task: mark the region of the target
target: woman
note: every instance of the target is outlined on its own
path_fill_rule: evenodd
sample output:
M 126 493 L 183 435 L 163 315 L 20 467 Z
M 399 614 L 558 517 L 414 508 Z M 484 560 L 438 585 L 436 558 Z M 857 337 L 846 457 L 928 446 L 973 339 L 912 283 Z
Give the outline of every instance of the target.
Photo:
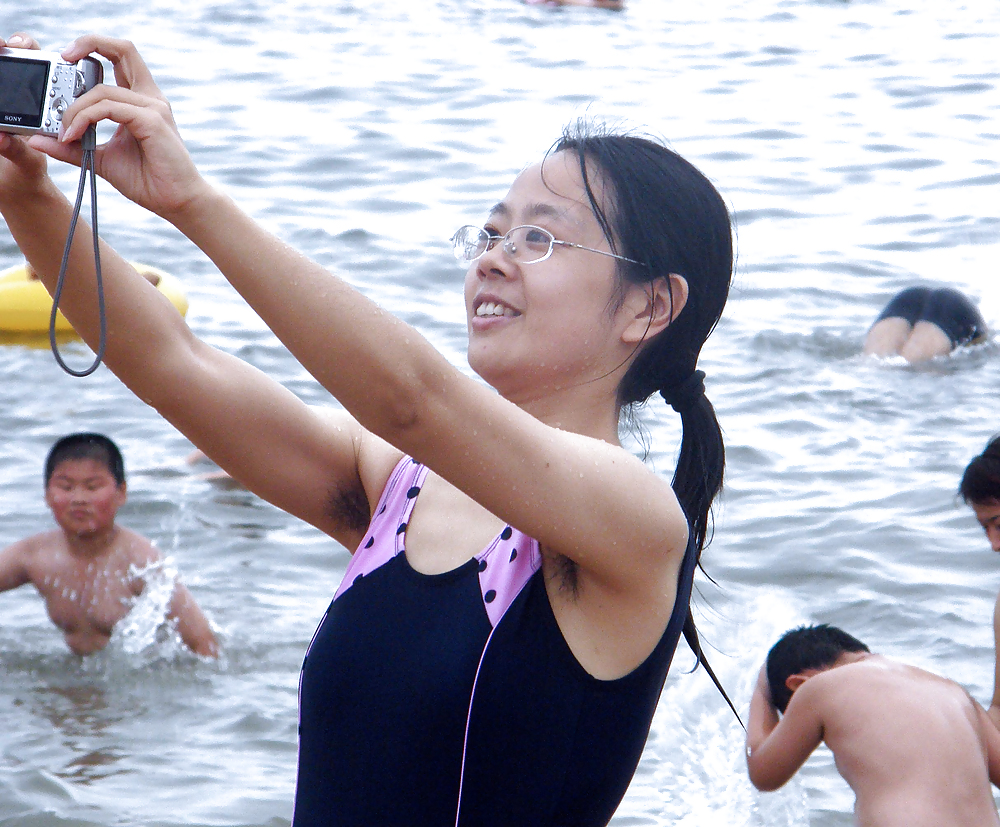
M 0 208 L 26 257 L 52 289 L 71 208 L 45 175 L 43 155 L 79 164 L 77 141 L 89 124 L 107 118 L 119 124 L 114 137 L 96 153 L 97 172 L 131 199 L 168 220 L 202 249 L 304 366 L 340 401 L 347 412 L 323 417 L 253 368 L 196 340 L 178 315 L 164 311 L 161 296 L 109 248 L 102 249 L 108 324 L 106 363 L 125 383 L 245 486 L 358 551 L 307 653 L 301 677 L 300 750 L 294 824 L 409 825 L 599 825 L 609 821 L 633 774 L 677 639 L 689 620 L 691 577 L 705 539 L 710 505 L 722 482 L 722 437 L 695 363 L 725 304 L 733 262 L 729 217 L 719 193 L 690 164 L 653 142 L 618 136 L 566 136 L 543 161 L 522 171 L 484 228 L 464 228 L 454 235 L 456 254 L 469 263 L 465 285 L 470 365 L 497 393 L 462 375 L 413 330 L 265 232 L 199 176 L 178 135 L 169 107 L 131 43 L 86 35 L 63 52 L 70 61 L 96 51 L 112 62 L 119 86 L 94 88 L 65 112 L 63 140 L 0 138 Z M 673 489 L 619 446 L 619 414 L 658 391 L 681 413 L 684 433 Z M 92 256 L 80 233 L 60 306 L 88 342 L 97 344 Z

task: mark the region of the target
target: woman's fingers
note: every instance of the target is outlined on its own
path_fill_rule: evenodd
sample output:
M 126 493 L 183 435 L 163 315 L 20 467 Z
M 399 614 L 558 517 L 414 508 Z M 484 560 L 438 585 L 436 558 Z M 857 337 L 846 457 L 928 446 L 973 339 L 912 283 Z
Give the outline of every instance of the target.
M 32 150 L 22 138 L 4 133 L 0 133 L 0 200 L 29 198 L 40 182 L 45 179 L 46 167 L 45 155 Z
M 88 34 L 79 38 L 67 47 L 62 53 L 63 58 L 70 62 L 76 62 L 91 54 L 96 53 L 109 60 L 113 65 L 117 85 L 149 96 L 163 97 L 142 57 L 131 41 L 92 34 Z
M 166 124 L 170 131 L 177 132 L 169 105 L 163 98 L 144 95 L 127 88 L 101 85 L 79 98 L 63 115 L 63 130 L 59 141 L 70 142 L 79 140 L 88 127 L 104 119 L 109 119 L 125 127 L 139 141 L 152 137 L 160 124 Z
M 31 36 L 24 32 L 16 32 L 6 39 L 0 38 L 0 47 L 6 46 L 12 48 L 29 49 L 40 50 L 40 44 Z

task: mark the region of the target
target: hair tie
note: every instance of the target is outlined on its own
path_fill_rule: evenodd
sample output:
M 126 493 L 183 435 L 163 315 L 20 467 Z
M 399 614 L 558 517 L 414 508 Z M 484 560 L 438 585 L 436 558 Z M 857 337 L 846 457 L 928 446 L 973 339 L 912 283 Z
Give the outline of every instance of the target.
M 676 412 L 681 413 L 690 408 L 704 396 L 705 390 L 704 382 L 705 374 L 702 370 L 695 370 L 683 381 L 667 389 L 661 390 L 660 394 L 663 398 Z

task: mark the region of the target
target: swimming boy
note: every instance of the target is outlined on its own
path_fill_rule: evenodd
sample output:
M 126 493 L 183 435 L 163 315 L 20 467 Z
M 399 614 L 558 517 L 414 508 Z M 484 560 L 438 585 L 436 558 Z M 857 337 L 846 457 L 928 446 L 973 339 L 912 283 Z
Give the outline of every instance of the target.
M 1000 434 L 990 440 L 981 454 L 972 459 L 963 473 L 958 492 L 966 504 L 970 506 L 985 533 L 993 551 L 1000 552 Z M 995 724 L 1000 728 L 1000 595 L 998 595 L 994 610 L 993 626 L 997 657 L 995 669 L 994 695 L 987 713 Z
M 821 625 L 799 628 L 786 633 L 770 651 L 760 673 L 751 703 L 747 740 L 747 763 L 751 782 L 760 790 L 773 791 L 787 782 L 822 741 L 832 750 L 837 768 L 856 794 L 855 822 L 866 827 L 972 827 L 1000 825 L 990 785 L 1000 783 L 1000 733 L 991 724 L 984 711 L 957 683 L 870 652 L 867 646 L 836 627 Z
M 126 616 L 145 585 L 141 572 L 161 559 L 151 542 L 114 522 L 118 510 L 127 498 L 122 453 L 106 435 L 79 432 L 62 438 L 51 449 L 45 462 L 45 499 L 59 527 L 21 540 L 0 552 L 0 592 L 32 583 L 44 600 L 50 619 L 61 629 L 72 652 L 82 656 L 99 651 L 107 645 L 115 625 Z M 174 623 L 183 642 L 198 655 L 213 657 L 218 655 L 217 642 L 208 622 L 187 589 L 177 581 L 166 616 Z

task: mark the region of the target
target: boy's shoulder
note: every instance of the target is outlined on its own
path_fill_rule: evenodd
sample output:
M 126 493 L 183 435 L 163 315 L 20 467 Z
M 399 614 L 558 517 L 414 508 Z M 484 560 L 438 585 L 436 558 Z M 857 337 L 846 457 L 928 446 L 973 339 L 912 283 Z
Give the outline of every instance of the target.
M 12 543 L 3 552 L 8 553 L 33 556 L 41 552 L 56 550 L 65 547 L 65 539 L 61 529 L 56 528 L 47 530 L 30 535 Z
M 141 567 L 160 560 L 161 554 L 153 542 L 149 539 L 135 531 L 118 525 L 115 542 L 108 548 L 120 559 L 124 558 L 125 562 Z

